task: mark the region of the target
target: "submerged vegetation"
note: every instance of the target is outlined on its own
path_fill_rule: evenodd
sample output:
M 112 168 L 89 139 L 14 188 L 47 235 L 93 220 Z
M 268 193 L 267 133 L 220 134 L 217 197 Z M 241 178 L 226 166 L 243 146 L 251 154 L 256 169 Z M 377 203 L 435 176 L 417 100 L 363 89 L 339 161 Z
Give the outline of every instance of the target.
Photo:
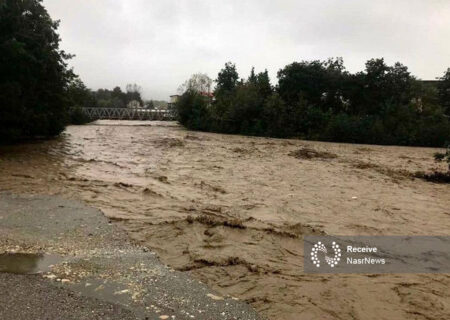
M 439 183 L 450 183 L 450 146 L 448 146 L 446 152 L 444 153 L 435 153 L 434 157 L 437 162 L 441 162 L 443 161 L 447 162 L 448 166 L 448 170 L 446 172 L 436 171 L 430 173 L 426 173 L 420 172 L 416 173 L 416 177 L 422 178 L 429 181 Z
M 224 68 L 219 72 L 214 93 L 214 99 L 192 86 L 187 86 L 177 105 L 180 123 L 191 129 L 216 132 L 275 137 L 297 137 L 307 139 L 341 142 L 443 147 L 450 139 L 449 105 L 450 79 L 450 68 L 440 81 L 420 81 L 410 74 L 407 67 L 398 62 L 391 67 L 385 63 L 384 59 L 372 59 L 367 61 L 365 71 L 353 74 L 345 70 L 342 58 L 323 60 L 295 62 L 278 71 L 278 84 L 271 86 L 267 70 L 256 74 L 253 68 L 248 79 L 240 79 L 235 65 L 227 62 Z

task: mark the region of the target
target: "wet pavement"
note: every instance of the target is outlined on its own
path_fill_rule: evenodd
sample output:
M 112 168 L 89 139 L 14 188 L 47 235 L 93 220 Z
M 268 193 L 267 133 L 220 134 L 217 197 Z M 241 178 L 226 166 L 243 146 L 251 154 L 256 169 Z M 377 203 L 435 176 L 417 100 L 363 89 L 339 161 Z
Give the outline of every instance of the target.
M 130 310 L 117 304 L 109 303 L 99 299 L 86 297 L 75 292 L 68 288 L 52 285 L 49 280 L 36 275 L 27 275 L 0 273 L 0 319 L 5 320 L 23 320 L 27 319 L 46 320 L 78 320 L 82 319 L 97 320 L 138 320 L 139 318 Z M 149 319 L 158 319 L 158 317 L 150 317 Z
M 187 274 L 178 272 L 163 265 L 154 254 L 143 247 L 132 245 L 123 231 L 108 221 L 100 211 L 86 206 L 80 202 L 47 196 L 22 196 L 0 193 L 0 310 L 0 319 L 196 319 L 261 319 L 250 306 L 232 297 L 223 297 Z M 47 306 L 47 300 L 53 301 Z
M 63 258 L 57 255 L 39 254 L 15 253 L 5 253 L 0 255 L 0 272 L 6 273 L 23 274 L 36 274 L 44 272 L 49 272 L 52 266 L 56 264 L 61 262 Z

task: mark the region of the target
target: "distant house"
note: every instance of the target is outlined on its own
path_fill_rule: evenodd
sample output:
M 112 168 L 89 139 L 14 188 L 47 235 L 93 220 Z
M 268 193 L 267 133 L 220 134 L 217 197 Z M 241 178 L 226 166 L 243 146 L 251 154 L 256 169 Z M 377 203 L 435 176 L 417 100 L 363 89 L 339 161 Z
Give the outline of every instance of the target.
M 214 98 L 214 94 L 211 92 L 199 92 L 200 95 L 206 97 L 210 98 L 212 101 Z
M 198 94 L 207 99 L 208 105 L 210 105 L 214 99 L 214 94 L 210 92 L 203 91 L 199 91 Z M 172 107 L 179 101 L 180 95 L 171 95 L 170 98 L 170 100 L 168 104 L 168 108 Z
M 180 97 L 180 95 L 172 95 L 171 94 L 169 103 L 173 104 L 174 103 L 178 102 L 178 101 Z
M 199 92 L 199 93 L 206 101 L 208 106 L 211 106 L 213 101 L 215 100 L 215 97 L 213 93 L 211 92 Z
M 131 108 L 135 109 L 137 108 L 141 108 L 141 106 L 140 102 L 136 100 L 134 100 L 130 101 L 127 105 L 127 108 Z

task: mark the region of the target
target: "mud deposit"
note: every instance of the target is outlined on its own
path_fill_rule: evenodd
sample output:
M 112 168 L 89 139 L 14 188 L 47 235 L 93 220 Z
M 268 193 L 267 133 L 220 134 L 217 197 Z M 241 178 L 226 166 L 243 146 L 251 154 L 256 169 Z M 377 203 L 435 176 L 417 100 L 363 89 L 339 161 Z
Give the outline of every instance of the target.
M 433 154 L 438 149 L 356 145 L 259 138 L 190 132 L 170 122 L 119 122 L 103 121 L 89 126 L 70 126 L 60 139 L 0 148 L 0 190 L 25 193 L 55 194 L 82 200 L 102 210 L 106 216 L 122 226 L 134 240 L 155 250 L 164 262 L 177 269 L 189 272 L 224 295 L 228 294 L 251 303 L 261 314 L 271 319 L 450 319 L 450 274 L 435 275 L 327 275 L 307 274 L 303 272 L 303 235 L 310 234 L 350 235 L 448 235 L 450 231 L 450 185 L 429 183 L 412 177 L 413 172 L 446 168 L 433 162 Z

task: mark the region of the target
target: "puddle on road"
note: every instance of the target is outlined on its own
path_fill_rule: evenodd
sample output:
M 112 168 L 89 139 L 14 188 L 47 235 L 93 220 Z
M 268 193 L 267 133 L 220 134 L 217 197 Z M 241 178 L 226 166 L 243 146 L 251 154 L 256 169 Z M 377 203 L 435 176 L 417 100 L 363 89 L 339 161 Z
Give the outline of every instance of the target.
M 113 303 L 119 303 L 128 307 L 131 302 L 131 296 L 128 289 L 123 285 L 112 281 L 91 279 L 85 282 L 76 283 L 72 284 L 72 289 L 81 293 L 85 296 L 91 297 L 99 299 Z
M 62 257 L 57 255 L 39 254 L 13 253 L 6 253 L 4 254 L 0 254 L 0 272 L 6 273 L 23 274 L 35 274 L 50 271 L 50 266 L 54 265 L 62 261 L 64 259 Z
M 82 295 L 115 304 L 121 305 L 133 311 L 133 312 L 138 319 L 142 319 L 157 318 L 157 313 L 153 312 L 156 310 L 148 310 L 140 303 L 133 302 L 132 293 L 125 284 L 119 283 L 114 281 L 95 279 L 90 279 L 88 280 L 71 284 L 71 290 L 78 292 Z M 163 308 L 156 307 L 160 312 L 165 311 L 170 313 L 170 311 Z

